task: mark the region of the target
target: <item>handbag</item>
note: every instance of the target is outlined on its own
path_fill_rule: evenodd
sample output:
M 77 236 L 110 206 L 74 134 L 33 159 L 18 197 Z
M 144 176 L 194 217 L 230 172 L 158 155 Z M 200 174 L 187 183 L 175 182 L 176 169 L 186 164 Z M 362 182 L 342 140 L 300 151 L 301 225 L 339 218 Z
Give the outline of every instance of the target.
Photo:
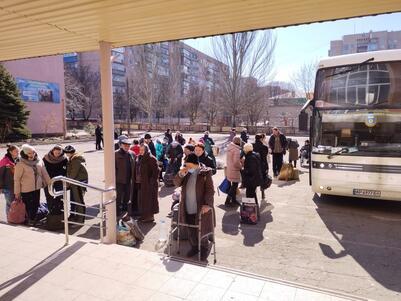
M 117 229 L 117 243 L 121 245 L 128 246 L 133 246 L 137 243 L 136 242 L 134 235 L 132 234 L 130 229 L 128 228 L 120 221 L 118 224 Z
M 226 194 L 228 194 L 229 190 L 230 190 L 231 184 L 227 179 L 226 177 L 218 187 L 218 189 L 222 192 Z
M 267 177 L 263 179 L 263 181 L 261 187 L 264 190 L 270 188 L 270 187 L 272 183 L 272 179 L 270 175 L 267 175 Z
M 9 213 L 8 211 L 7 220 L 8 222 L 14 224 L 22 224 L 25 222 L 26 216 L 26 207 L 22 200 L 20 199 L 15 198 L 13 202 L 11 203 Z

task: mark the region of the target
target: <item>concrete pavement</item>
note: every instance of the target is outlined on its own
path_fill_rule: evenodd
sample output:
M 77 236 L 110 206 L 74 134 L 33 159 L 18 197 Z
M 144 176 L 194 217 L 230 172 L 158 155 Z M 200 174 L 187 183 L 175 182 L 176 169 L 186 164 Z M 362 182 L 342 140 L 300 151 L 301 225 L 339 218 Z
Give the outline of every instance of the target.
M 63 236 L 25 228 L 0 224 L 0 301 L 19 300 L 23 301 L 50 300 L 126 300 L 167 301 L 192 300 L 207 301 L 216 300 L 265 301 L 269 300 L 280 301 L 331 301 L 364 300 L 341 294 L 309 288 L 234 271 L 194 265 L 170 259 L 157 253 L 114 245 L 98 245 L 83 239 L 73 238 L 69 246 L 64 246 Z
M 320 197 L 312 193 L 308 184 L 308 170 L 302 169 L 300 182 L 287 182 L 275 181 L 267 194 L 267 201 L 262 204 L 261 222 L 254 226 L 239 224 L 238 210 L 224 208 L 225 195 L 215 195 L 217 222 L 216 234 L 217 240 L 218 265 L 274 278 L 347 293 L 377 300 L 399 300 L 401 296 L 401 243 L 400 235 L 401 225 L 401 203 L 358 199 L 331 197 Z M 158 222 L 162 219 L 168 220 L 167 216 L 171 202 L 171 195 L 174 189 L 161 187 L 159 194 L 160 214 L 156 216 L 156 224 L 141 225 L 146 235 L 145 241 L 137 247 L 142 250 L 154 251 L 158 236 Z M 103 153 L 93 151 L 95 142 L 77 144 L 78 150 L 83 152 L 87 160 L 91 183 L 102 187 L 103 167 Z M 98 238 L 98 231 L 84 227 L 74 234 L 79 237 Z M 87 202 L 93 204 L 99 201 L 99 195 L 90 191 L 87 196 Z M 225 176 L 220 170 L 214 178 L 216 188 Z M 43 156 L 50 146 L 38 146 L 38 152 Z M 0 207 L 0 217 L 4 218 L 4 210 Z M 224 141 L 224 136 L 217 136 L 218 140 Z M 3 207 L 5 202 L 0 202 Z

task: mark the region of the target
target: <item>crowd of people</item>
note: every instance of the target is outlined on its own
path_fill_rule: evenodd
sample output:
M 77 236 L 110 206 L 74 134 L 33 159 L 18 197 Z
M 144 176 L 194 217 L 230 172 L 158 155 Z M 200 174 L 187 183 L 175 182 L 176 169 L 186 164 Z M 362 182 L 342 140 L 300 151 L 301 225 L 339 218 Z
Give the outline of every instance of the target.
M 58 176 L 66 176 L 78 181 L 84 182 L 88 182 L 88 174 L 85 165 L 85 159 L 79 154 L 78 154 L 73 146 L 69 145 L 64 148 L 60 145 L 54 145 L 41 161 L 34 147 L 28 144 L 23 144 L 20 149 L 15 145 L 8 145 L 6 154 L 0 162 L 0 189 L 4 194 L 6 201 L 6 215 L 8 215 L 11 204 L 14 200 L 21 200 L 25 205 L 27 218 L 26 221 L 28 225 L 36 225 L 39 221 L 40 211 L 42 210 L 40 200 L 41 192 L 42 188 L 46 197 L 46 213 L 53 215 L 61 215 L 63 206 L 61 197 L 53 197 L 49 192 L 48 187 L 51 178 Z M 84 196 L 86 190 L 81 187 L 70 185 L 70 200 L 76 204 L 71 204 L 71 210 L 79 214 L 71 214 L 68 219 L 73 222 L 82 223 L 85 217 Z M 62 184 L 57 181 L 53 187 L 57 190 L 62 190 Z
M 204 231 L 208 231 L 215 223 L 210 212 L 213 207 L 215 190 L 212 177 L 217 173 L 216 162 L 217 146 L 207 130 L 198 141 L 191 137 L 186 141 L 180 131 L 173 135 L 169 128 L 162 137 L 154 141 L 148 132 L 142 138 L 130 140 L 126 135 L 120 135 L 116 144 L 115 161 L 117 218 L 127 214 L 144 223 L 154 222 L 154 214 L 159 213 L 159 188 L 164 182 L 167 187 L 170 182 L 177 187 L 181 187 L 180 207 L 181 221 L 190 224 L 197 224 L 200 214 L 205 214 Z M 48 185 L 51 178 L 58 176 L 65 176 L 84 183 L 88 183 L 88 174 L 84 157 L 71 145 L 64 147 L 55 144 L 41 161 L 34 147 L 24 143 L 20 149 L 15 145 L 8 145 L 6 155 L 0 160 L 0 189 L 6 198 L 6 214 L 13 200 L 20 199 L 25 204 L 28 224 L 33 226 L 38 220 L 38 211 L 40 207 L 40 192 L 43 188 L 50 216 L 62 214 L 63 204 L 62 196 L 54 197 L 49 193 Z M 234 127 L 230 132 L 226 152 L 226 169 L 225 174 L 230 186 L 227 192 L 225 207 L 241 206 L 238 196 L 239 188 L 245 188 L 246 198 L 253 198 L 258 205 L 257 189 L 260 188 L 262 199 L 265 199 L 266 184 L 269 180 L 269 162 L 271 153 L 273 176 L 277 178 L 283 163 L 283 157 L 289 150 L 289 159 L 295 167 L 300 157 L 298 151 L 299 144 L 296 140 L 287 138 L 275 127 L 270 138 L 262 133 L 255 135 L 254 143 L 249 143 L 249 135 L 245 128 L 238 136 Z M 69 184 L 71 207 L 70 222 L 77 224 L 83 223 L 85 219 L 85 188 Z M 197 252 L 197 234 L 194 228 L 189 228 L 189 240 L 192 247 L 187 256 L 194 256 Z M 96 134 L 96 148 L 101 149 L 102 138 Z M 309 152 L 309 141 L 301 149 L 301 155 Z M 204 256 L 208 241 L 202 241 L 201 255 Z M 62 190 L 62 182 L 56 182 L 54 186 L 56 190 Z

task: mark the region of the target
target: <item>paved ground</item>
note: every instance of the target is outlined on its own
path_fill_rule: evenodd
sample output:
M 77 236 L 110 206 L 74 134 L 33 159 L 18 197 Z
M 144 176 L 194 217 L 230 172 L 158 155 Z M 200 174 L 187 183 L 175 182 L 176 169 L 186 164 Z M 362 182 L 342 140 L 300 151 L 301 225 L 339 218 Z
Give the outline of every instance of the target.
M 189 264 L 174 260 L 169 260 L 166 256 L 146 251 L 114 245 L 97 245 L 78 238 L 73 238 L 69 246 L 64 246 L 63 236 L 17 227 L 0 224 L 0 301 L 16 300 L 25 301 L 54 300 L 98 301 L 107 300 L 177 301 L 181 300 L 204 301 L 223 300 L 254 301 L 342 301 L 359 299 L 326 291 L 325 292 L 280 281 L 276 281 L 243 273 Z
M 216 196 L 215 200 L 217 219 L 216 237 L 217 241 L 218 265 L 294 282 L 340 291 L 377 300 L 400 300 L 401 293 L 401 203 L 334 197 L 320 197 L 312 193 L 308 185 L 308 170 L 302 169 L 300 182 L 285 182 L 275 181 L 268 192 L 267 203 L 262 204 L 261 222 L 254 226 L 239 224 L 238 212 L 233 209 L 226 210 L 223 204 L 225 195 Z M 84 152 L 87 159 L 91 183 L 102 186 L 103 164 L 103 152 L 92 152 L 95 143 L 82 143 L 77 145 L 78 149 Z M 153 251 L 158 237 L 158 229 L 157 224 L 144 227 L 146 239 L 138 248 Z M 160 213 L 157 217 L 157 222 L 161 219 L 165 219 L 171 203 L 171 193 L 175 190 L 162 187 L 160 191 Z M 82 227 L 75 235 L 92 238 L 97 236 L 97 231 Z M 99 196 L 91 191 L 88 195 L 88 203 L 98 202 Z M 223 172 L 219 171 L 214 178 L 215 187 L 223 180 Z M 38 146 L 38 152 L 43 155 L 49 146 Z M 217 134 L 216 141 L 223 142 L 225 137 Z M 4 218 L 4 209 L 0 208 L 0 218 Z

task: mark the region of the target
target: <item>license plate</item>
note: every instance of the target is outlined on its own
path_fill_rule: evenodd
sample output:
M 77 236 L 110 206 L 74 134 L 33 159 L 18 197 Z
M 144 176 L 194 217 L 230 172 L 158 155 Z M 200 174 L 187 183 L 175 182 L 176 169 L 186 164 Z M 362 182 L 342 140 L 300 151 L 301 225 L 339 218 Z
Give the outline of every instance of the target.
M 353 189 L 353 195 L 363 196 L 372 197 L 381 197 L 381 191 L 376 190 L 358 189 Z

